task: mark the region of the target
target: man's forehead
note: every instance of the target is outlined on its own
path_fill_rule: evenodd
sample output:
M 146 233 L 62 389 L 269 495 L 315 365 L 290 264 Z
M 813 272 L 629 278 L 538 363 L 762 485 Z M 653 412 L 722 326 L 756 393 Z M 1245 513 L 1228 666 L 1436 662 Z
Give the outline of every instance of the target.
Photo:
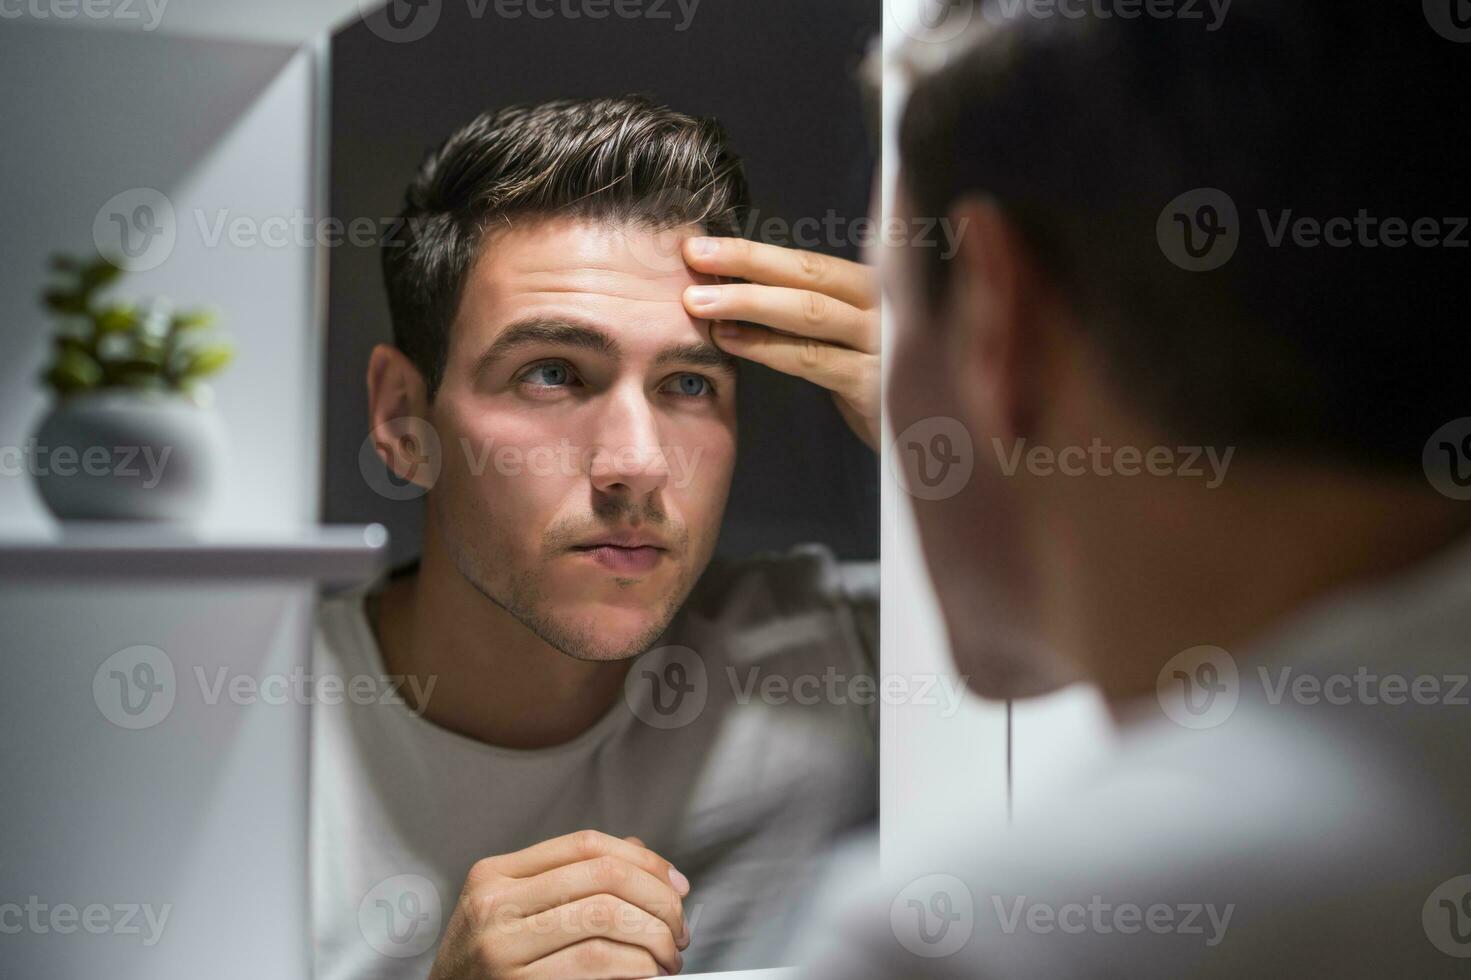
M 671 304 L 682 311 L 682 293 L 690 285 L 710 281 L 709 277 L 694 272 L 684 262 L 680 248 L 681 239 L 700 232 L 696 227 L 658 231 L 633 224 L 613 224 L 572 219 L 544 218 L 515 223 L 488 236 L 467 283 L 467 293 L 474 290 L 493 303 L 524 300 L 540 294 L 580 294 L 589 301 Z
M 489 235 L 465 283 L 451 345 L 483 358 L 504 341 L 510 327 L 534 321 L 576 323 L 598 332 L 628 354 L 643 352 L 653 357 L 673 345 L 699 343 L 709 345 L 709 321 L 692 317 L 683 305 L 683 291 L 690 285 L 715 280 L 689 269 L 682 257 L 680 241 L 701 229 L 690 227 L 660 234 L 638 226 L 546 218 L 513 223 Z

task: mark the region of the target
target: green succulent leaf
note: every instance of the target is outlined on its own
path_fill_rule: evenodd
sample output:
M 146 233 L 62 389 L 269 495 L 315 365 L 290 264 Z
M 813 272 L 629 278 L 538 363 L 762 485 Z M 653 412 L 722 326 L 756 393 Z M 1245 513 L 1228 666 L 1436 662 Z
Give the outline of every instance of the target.
M 164 364 L 166 351 L 164 339 L 147 335 L 138 335 L 133 338 L 132 352 L 135 356 Z
M 58 355 L 71 351 L 91 357 L 92 353 L 90 348 L 84 339 L 74 336 L 60 334 L 55 337 L 55 345 Z
M 111 362 L 106 365 L 106 371 L 110 379 L 121 380 L 130 375 L 151 375 L 157 377 L 163 377 L 163 366 L 159 361 L 144 357 L 131 357 Z
M 54 312 L 62 314 L 78 314 L 87 312 L 88 305 L 87 298 L 84 294 L 71 290 L 56 289 L 46 291 L 43 295 L 43 300 L 47 308 Z
M 134 370 L 120 373 L 117 377 L 117 384 L 136 390 L 149 391 L 160 391 L 167 390 L 169 386 L 167 379 L 157 372 L 146 370 Z
M 226 345 L 205 345 L 189 350 L 183 355 L 181 366 L 176 375 L 181 379 L 197 379 L 217 372 L 233 359 L 233 350 Z
M 205 397 L 209 389 L 198 380 L 219 371 L 233 359 L 233 351 L 228 344 L 203 344 L 194 338 L 216 318 L 212 310 L 198 309 L 175 312 L 165 299 L 141 304 L 115 302 L 99 305 L 93 301 L 97 293 L 118 279 L 125 270 L 104 256 L 90 261 L 59 253 L 50 257 L 48 282 L 41 292 L 45 307 L 58 317 L 54 339 L 55 359 L 41 379 L 63 395 L 98 387 L 114 386 L 151 390 L 174 390 L 192 397 Z
M 81 272 L 81 284 L 84 291 L 91 292 L 101 288 L 115 281 L 122 273 L 123 269 L 104 258 L 99 259 L 87 265 Z
M 65 394 L 95 387 L 103 381 L 104 373 L 100 364 L 84 351 L 69 349 L 59 352 L 55 362 L 43 379 L 60 393 Z
M 209 326 L 214 320 L 214 315 L 212 311 L 202 309 L 181 312 L 173 316 L 170 325 L 170 333 L 176 333 L 197 329 Z
M 98 333 L 108 333 L 132 331 L 138 329 L 141 323 L 141 317 L 135 308 L 123 305 L 106 307 L 95 314 L 94 320 Z

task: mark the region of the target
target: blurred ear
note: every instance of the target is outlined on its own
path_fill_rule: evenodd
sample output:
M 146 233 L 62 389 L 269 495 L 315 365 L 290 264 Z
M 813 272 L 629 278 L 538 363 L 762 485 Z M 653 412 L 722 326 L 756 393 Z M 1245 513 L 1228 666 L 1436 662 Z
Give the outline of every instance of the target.
M 425 428 L 429 426 L 427 388 L 421 373 L 399 349 L 389 344 L 378 344 L 372 350 L 367 375 L 370 431 L 379 456 L 398 479 L 429 487 L 428 478 L 431 468 L 424 466 L 432 447 L 426 445 Z
M 953 346 L 949 353 L 958 394 L 972 431 L 991 434 L 1007 444 L 1033 433 L 1044 394 L 1042 355 L 1044 346 L 1035 298 L 1041 295 L 1034 263 L 1020 235 L 1001 209 L 989 198 L 967 197 L 958 202 L 949 215 L 960 241 L 950 278 L 949 317 L 952 327 L 948 333 Z

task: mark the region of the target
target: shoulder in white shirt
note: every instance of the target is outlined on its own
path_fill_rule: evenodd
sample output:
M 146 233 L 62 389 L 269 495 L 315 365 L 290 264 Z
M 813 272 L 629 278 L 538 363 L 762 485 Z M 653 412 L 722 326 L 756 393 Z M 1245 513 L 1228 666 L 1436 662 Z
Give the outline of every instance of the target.
M 1471 547 L 1464 545 L 1373 589 L 1341 593 L 1304 612 L 1235 662 L 1235 699 L 1221 701 L 1198 729 L 1164 718 L 1126 728 L 1111 758 L 1051 803 L 1044 818 L 995 834 L 968 827 L 922 860 L 897 868 L 830 932 L 826 949 L 802 975 L 847 980 L 886 977 L 1066 980 L 1071 978 L 1460 977 L 1471 975 L 1471 642 Z

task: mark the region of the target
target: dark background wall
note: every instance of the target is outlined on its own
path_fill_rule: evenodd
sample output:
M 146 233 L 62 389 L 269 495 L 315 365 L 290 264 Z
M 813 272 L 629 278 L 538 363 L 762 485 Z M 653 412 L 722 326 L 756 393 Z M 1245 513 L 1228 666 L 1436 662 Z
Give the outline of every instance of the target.
M 426 151 L 479 112 L 510 103 L 640 92 L 683 112 L 719 118 L 745 163 L 761 220 L 839 217 L 839 235 L 815 249 L 856 260 L 851 222 L 867 214 L 875 152 L 855 74 L 869 42 L 881 30 L 878 0 L 701 0 L 684 31 L 677 0 L 663 4 L 670 19 L 498 18 L 495 1 L 442 0 L 434 28 L 418 40 L 392 42 L 357 20 L 332 41 L 330 207 L 335 218 L 382 221 L 400 212 L 404 188 Z M 877 458 L 850 433 L 824 390 L 747 362 L 740 389 L 740 456 L 719 551 L 738 555 L 808 541 L 826 542 L 841 558 L 877 557 L 878 501 Z M 330 303 L 326 384 L 323 515 L 328 522 L 384 522 L 393 534 L 396 563 L 416 555 L 422 524 L 422 501 L 392 502 L 373 492 L 359 471 L 358 452 L 367 433 L 364 376 L 370 347 L 391 337 L 376 248 L 345 244 L 330 249 Z

